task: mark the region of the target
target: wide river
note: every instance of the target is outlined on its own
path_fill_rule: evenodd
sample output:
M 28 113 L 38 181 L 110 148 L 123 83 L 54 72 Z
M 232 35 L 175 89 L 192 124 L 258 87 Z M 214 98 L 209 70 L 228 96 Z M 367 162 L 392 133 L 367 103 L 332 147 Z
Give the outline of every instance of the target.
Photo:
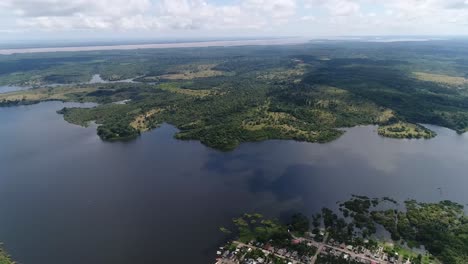
M 448 129 L 432 127 L 439 135 L 432 140 L 399 140 L 379 137 L 372 126 L 352 128 L 338 140 L 327 144 L 315 144 L 290 141 L 271 141 L 243 144 L 233 152 L 225 153 L 210 149 L 195 141 L 180 141 L 172 138 L 177 129 L 168 125 L 144 134 L 136 140 L 124 143 L 105 143 L 98 138 L 94 127 L 84 128 L 67 123 L 55 111 L 68 104 L 49 102 L 36 105 L 0 108 L 0 238 L 11 255 L 21 264 L 49 264 L 214 263 L 215 249 L 224 238 L 218 228 L 229 224 L 232 218 L 244 212 L 258 212 L 281 218 L 295 211 L 301 211 L 309 215 L 324 206 L 333 207 L 336 201 L 346 199 L 353 193 L 377 197 L 388 196 L 401 200 L 412 198 L 424 201 L 452 200 L 464 204 L 468 203 L 468 135 L 459 135 Z

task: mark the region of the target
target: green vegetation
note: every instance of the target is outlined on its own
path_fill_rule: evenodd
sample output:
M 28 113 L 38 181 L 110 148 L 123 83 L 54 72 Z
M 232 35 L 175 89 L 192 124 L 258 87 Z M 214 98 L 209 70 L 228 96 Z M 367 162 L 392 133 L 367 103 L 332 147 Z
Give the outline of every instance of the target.
M 416 124 L 411 124 L 402 122 L 398 122 L 390 125 L 380 126 L 378 130 L 378 134 L 386 137 L 399 138 L 423 138 L 428 139 L 434 137 L 436 133 L 420 125 Z
M 392 238 L 398 240 L 400 238 L 408 242 L 409 245 L 424 245 L 426 249 L 445 263 L 450 263 L 459 264 L 468 262 L 468 218 L 464 213 L 463 206 L 449 201 L 443 201 L 435 204 L 421 203 L 412 200 L 405 202 L 407 212 L 401 212 L 392 210 L 373 212 L 372 215 L 374 220 L 385 227 L 392 234 Z
M 388 253 L 397 252 L 400 256 L 404 255 L 417 261 L 419 255 L 408 249 L 423 245 L 431 254 L 444 263 L 452 263 L 459 264 L 468 262 L 468 218 L 464 213 L 463 206 L 449 201 L 444 201 L 437 203 L 419 203 L 413 200 L 405 202 L 406 210 L 391 209 L 383 210 L 376 210 L 375 207 L 384 201 L 396 205 L 395 201 L 389 198 L 375 199 L 355 195 L 351 199 L 341 204 L 340 209 L 346 218 L 341 218 L 326 207 L 322 211 L 324 223 L 332 239 L 349 244 L 360 244 L 360 238 L 371 237 L 376 231 L 375 224 L 380 224 L 390 233 L 393 240 L 406 246 L 393 246 L 388 248 Z M 429 256 L 421 256 L 419 263 L 428 263 Z M 352 221 L 345 221 L 347 217 Z
M 128 140 L 165 122 L 175 125 L 180 131 L 174 136 L 179 139 L 198 140 L 208 146 L 227 151 L 236 148 L 240 143 L 273 139 L 290 139 L 312 142 L 330 142 L 344 133 L 339 128 L 361 125 L 379 125 L 379 135 L 398 138 L 432 138 L 435 133 L 419 125 L 423 123 L 445 126 L 463 134 L 468 128 L 468 86 L 466 82 L 468 67 L 468 53 L 464 50 L 465 42 L 447 41 L 422 43 L 360 43 L 347 42 L 311 43 L 291 46 L 221 47 L 156 50 L 81 52 L 0 56 L 0 84 L 29 85 L 38 89 L 0 94 L 0 106 L 27 104 L 50 100 L 96 102 L 99 106 L 89 109 L 70 108 L 60 111 L 68 122 L 86 126 L 91 120 L 98 124 L 98 134 L 104 140 Z M 77 84 L 87 81 L 98 72 L 104 80 L 113 81 L 135 78 L 134 83 Z M 66 84 L 58 87 L 43 87 L 52 83 Z M 126 104 L 114 104 L 127 99 Z
M 16 263 L 12 261 L 9 255 L 5 252 L 3 248 L 0 248 L 0 264 L 12 264 Z
M 468 81 L 466 78 L 460 77 L 450 76 L 441 74 L 437 74 L 420 72 L 414 72 L 415 77 L 420 80 L 439 83 L 441 84 L 445 84 L 451 86 L 455 86 L 462 87 L 466 85 L 468 85 Z
M 292 216 L 291 222 L 289 226 L 291 231 L 296 233 L 300 235 L 304 235 L 304 233 L 308 231 L 310 227 L 310 223 L 308 218 L 304 215 L 299 213 L 297 213 Z
M 405 208 L 398 207 L 398 203 L 391 198 L 373 199 L 363 196 L 353 196 L 351 199 L 340 204 L 340 211 L 344 214 L 344 210 L 348 210 L 348 216 L 341 217 L 333 211 L 327 208 L 323 208 L 320 214 L 313 216 L 312 221 L 314 227 L 312 231 L 316 235 L 315 240 L 322 242 L 323 232 L 321 236 L 318 227 L 322 226 L 328 234 L 329 243 L 351 245 L 355 248 L 365 248 L 371 250 L 377 250 L 380 246 L 389 257 L 408 259 L 413 263 L 444 263 L 457 264 L 468 263 L 468 217 L 464 214 L 464 206 L 448 201 L 443 201 L 436 203 L 421 203 L 411 200 L 405 201 Z M 309 219 L 302 214 L 294 214 L 289 225 L 284 225 L 275 220 L 267 220 L 258 214 L 245 214 L 244 216 L 233 220 L 237 229 L 233 234 L 238 235 L 240 241 L 245 243 L 258 242 L 298 252 L 304 256 L 313 256 L 314 250 L 302 243 L 295 244 L 291 242 L 293 238 L 288 229 L 293 233 L 299 232 L 303 234 L 309 230 Z M 384 243 L 375 240 L 376 224 L 382 225 L 392 236 L 393 243 Z M 333 261 L 339 259 L 329 255 L 321 255 L 317 263 L 342 263 Z M 422 255 L 411 248 L 419 248 L 422 244 L 428 252 Z M 396 208 L 381 210 L 375 209 L 382 204 Z M 340 258 L 343 263 L 354 263 Z
M 246 243 L 248 243 L 251 241 L 257 241 L 263 243 L 270 242 L 274 246 L 282 246 L 290 244 L 291 235 L 288 232 L 287 227 L 283 225 L 279 222 L 275 220 L 270 220 L 264 219 L 262 215 L 258 214 L 244 214 L 244 216 L 233 220 L 233 221 L 237 228 L 237 232 L 239 235 L 239 241 Z

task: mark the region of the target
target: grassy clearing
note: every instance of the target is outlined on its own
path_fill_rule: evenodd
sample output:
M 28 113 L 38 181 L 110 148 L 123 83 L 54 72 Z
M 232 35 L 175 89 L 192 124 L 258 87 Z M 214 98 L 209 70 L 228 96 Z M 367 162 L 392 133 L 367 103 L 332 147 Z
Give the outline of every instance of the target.
M 301 81 L 301 77 L 305 74 L 307 68 L 305 64 L 298 64 L 295 68 L 291 69 L 281 68 L 274 69 L 264 73 L 262 73 L 256 78 L 263 80 L 291 80 L 296 83 L 297 83 Z
M 385 109 L 385 110 L 381 112 L 381 113 L 377 118 L 377 123 L 382 124 L 388 122 L 393 118 L 395 117 L 395 112 L 389 109 Z
M 466 79 L 462 77 L 458 77 L 440 74 L 436 74 L 420 72 L 413 72 L 413 75 L 418 79 L 424 81 L 434 82 L 436 83 L 457 86 L 467 85 L 468 83 L 468 79 Z
M 71 95 L 77 93 L 86 93 L 91 92 L 97 90 L 97 88 L 87 87 L 50 87 L 48 88 L 39 88 L 35 89 L 12 92 L 3 94 L 0 94 L 0 101 L 8 102 L 19 101 L 33 101 L 56 100 L 61 100 L 65 101 L 69 100 Z
M 200 90 L 184 89 L 180 88 L 178 84 L 176 83 L 163 83 L 156 86 L 160 89 L 165 90 L 171 92 L 198 97 L 204 97 L 212 94 L 212 91 L 199 89 Z
M 378 130 L 378 134 L 386 137 L 397 138 L 426 138 L 426 139 L 434 137 L 436 133 L 420 125 L 403 122 L 399 122 L 394 124 L 384 126 L 380 126 Z
M 184 65 L 177 67 L 168 73 L 160 76 L 161 79 L 172 80 L 190 80 L 198 78 L 204 78 L 224 75 L 224 71 L 213 70 L 212 68 L 216 66 L 216 64 L 203 64 L 199 65 Z
M 268 103 L 264 105 L 257 108 L 251 112 L 249 118 L 242 122 L 242 128 L 249 131 L 272 130 L 278 130 L 281 134 L 290 136 L 294 138 L 300 138 L 305 139 L 311 141 L 315 141 L 318 134 L 316 131 L 312 131 L 307 129 L 307 124 L 304 122 L 299 120 L 290 114 L 282 112 L 272 112 L 268 111 Z
M 411 249 L 397 245 L 395 245 L 392 243 L 383 243 L 382 246 L 386 252 L 397 253 L 397 258 L 408 259 L 411 261 L 416 262 L 418 258 L 419 253 Z M 424 254 L 421 254 L 421 259 L 420 263 L 423 264 L 440 264 L 441 262 L 435 258 L 435 257 L 428 253 Z
M 140 132 L 144 132 L 150 129 L 150 124 L 148 119 L 156 114 L 160 113 L 165 110 L 160 108 L 156 108 L 149 111 L 144 114 L 140 115 L 135 118 L 133 122 L 130 123 L 130 126 L 140 131 Z

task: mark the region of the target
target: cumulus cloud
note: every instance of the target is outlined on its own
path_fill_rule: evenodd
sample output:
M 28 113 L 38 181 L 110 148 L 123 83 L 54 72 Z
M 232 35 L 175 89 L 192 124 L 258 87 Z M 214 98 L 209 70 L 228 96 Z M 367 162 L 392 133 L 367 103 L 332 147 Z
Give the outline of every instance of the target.
M 297 4 L 295 0 L 245 0 L 242 5 L 244 10 L 248 10 L 265 14 L 272 16 L 274 18 L 288 18 L 294 15 L 296 11 L 296 6 Z
M 327 32 L 333 32 L 336 34 L 407 34 L 468 34 L 468 0 L 303 0 L 306 10 L 317 11 L 320 15 L 317 19 L 317 23 L 321 24 L 317 28 L 326 28 Z
M 176 29 L 181 28 L 181 29 L 220 28 L 254 28 L 264 26 L 266 17 L 264 16 L 254 16 L 251 14 L 252 10 L 246 10 L 243 5 L 227 5 L 217 6 L 202 0 L 162 0 L 157 6 L 156 12 L 159 20 L 164 27 Z
M 455 23 L 461 25 L 468 23 L 468 1 L 464 0 L 397 0 L 393 1 L 389 1 L 383 5 L 389 10 L 392 10 L 392 15 L 399 24 L 409 26 L 418 27 L 416 26 L 437 27 L 442 27 L 445 25 Z
M 321 7 L 325 7 L 332 16 L 347 16 L 355 14 L 360 11 L 360 5 L 359 1 L 347 0 L 305 0 L 305 8 L 313 8 L 318 6 Z
M 177 30 L 190 30 L 207 32 L 211 30 L 220 31 L 235 29 L 241 32 L 252 32 L 260 30 L 275 33 L 281 28 L 294 34 L 302 32 L 325 32 L 329 34 L 396 34 L 459 33 L 468 33 L 465 28 L 468 23 L 468 0 L 227 0 L 67 0 L 0 0 L 0 30 L 38 30 L 59 31 L 85 30 L 100 31 L 163 30 L 177 32 Z M 2 14 L 6 14 L 9 18 L 2 18 Z
M 147 0 L 54 0 L 3 0 L 0 7 L 12 10 L 17 16 L 17 22 L 19 26 L 39 29 L 52 30 L 92 29 L 108 29 L 117 27 L 120 24 L 128 24 L 128 21 L 136 19 L 143 13 L 147 12 L 151 7 L 151 2 Z
M 84 14 L 104 16 L 115 16 L 133 14 L 144 12 L 148 10 L 151 5 L 150 0 L 66 0 L 2 0 L 2 5 L 11 9 L 18 15 L 29 17 L 57 17 L 72 16 L 78 14 Z
M 149 0 L 1 0 L 0 8 L 9 8 L 17 17 L 17 24 L 22 27 L 35 28 L 49 30 L 98 29 L 128 30 L 133 29 L 202 29 L 225 28 L 261 28 L 279 21 L 283 22 L 294 15 L 296 10 L 296 0 L 245 0 L 237 1 L 232 4 L 217 5 L 204 0 L 161 0 L 153 2 Z

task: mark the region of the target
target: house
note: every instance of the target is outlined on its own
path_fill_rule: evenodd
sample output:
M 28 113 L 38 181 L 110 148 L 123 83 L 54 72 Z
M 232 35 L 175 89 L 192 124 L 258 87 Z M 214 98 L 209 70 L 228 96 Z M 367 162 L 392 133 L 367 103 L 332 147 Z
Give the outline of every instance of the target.
M 280 249 L 276 252 L 280 255 L 284 255 L 286 253 L 286 249 Z

